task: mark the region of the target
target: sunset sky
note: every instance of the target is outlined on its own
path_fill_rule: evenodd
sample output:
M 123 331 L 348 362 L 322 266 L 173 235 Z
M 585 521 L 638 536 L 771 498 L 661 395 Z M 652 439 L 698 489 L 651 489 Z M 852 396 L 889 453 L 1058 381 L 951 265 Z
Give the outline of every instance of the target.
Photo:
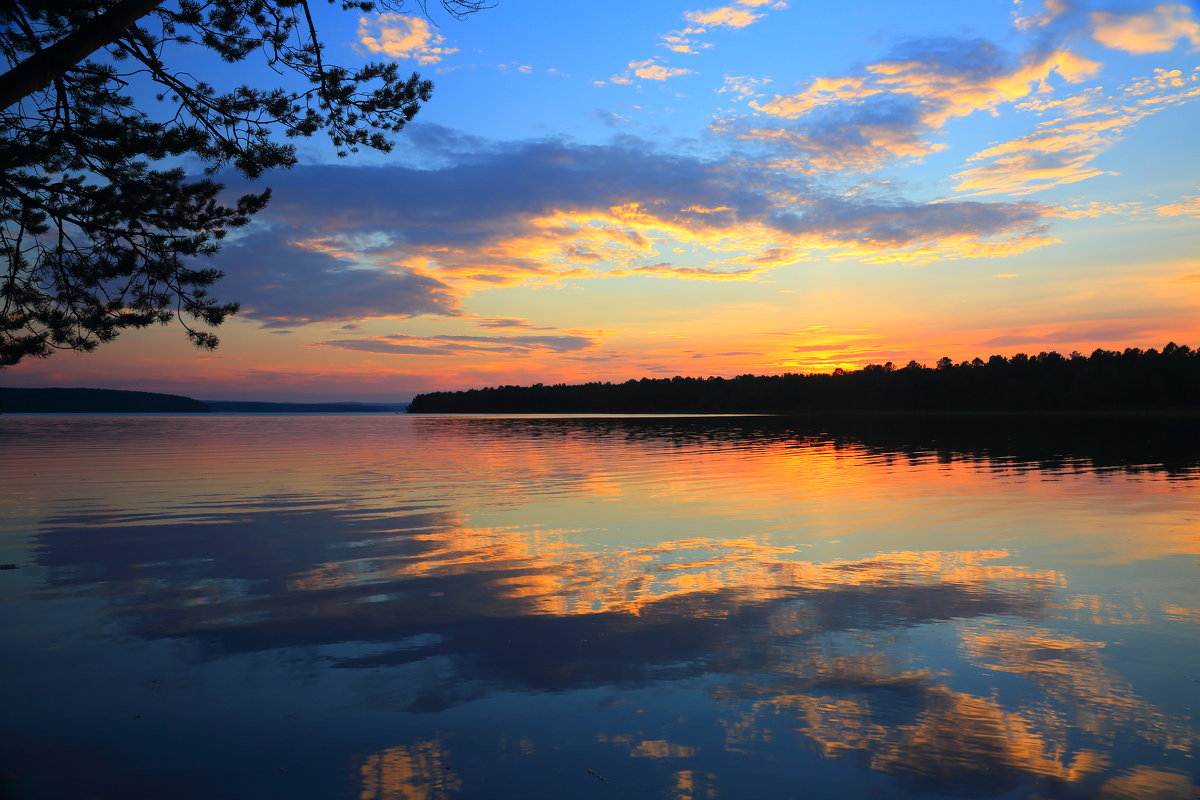
M 458 22 L 431 8 L 433 19 L 320 9 L 328 60 L 346 65 L 391 58 L 435 81 L 434 96 L 387 154 L 365 152 L 340 160 L 319 140 L 300 141 L 301 164 L 251 186 L 232 173 L 222 177 L 232 191 L 271 186 L 272 203 L 212 261 L 227 274 L 213 294 L 242 303 L 242 312 L 217 331 L 223 344 L 211 355 L 189 346 L 179 326 L 129 333 L 91 354 L 63 353 L 0 372 L 6 386 L 93 386 L 181 393 L 202 399 L 405 400 L 418 391 L 500 384 L 823 371 L 879 363 L 1006 354 L 1200 342 L 1200 6 L 1132 0 L 853 0 L 841 3 L 735 0 L 732 4 L 499 0 L 498 5 Z M 213 82 L 278 79 L 255 66 L 211 67 Z

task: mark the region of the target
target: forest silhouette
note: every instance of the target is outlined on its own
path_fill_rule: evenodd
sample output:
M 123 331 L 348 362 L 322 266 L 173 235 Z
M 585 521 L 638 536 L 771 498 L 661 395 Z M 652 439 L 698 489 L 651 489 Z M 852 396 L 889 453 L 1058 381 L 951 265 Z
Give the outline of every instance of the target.
M 834 411 L 1094 411 L 1192 409 L 1200 407 L 1200 352 L 1171 342 L 1161 350 L 1130 348 L 1121 351 L 1097 349 L 1088 357 L 1076 352 L 1064 356 L 1056 352 L 977 358 L 959 363 L 943 357 L 931 368 L 913 361 L 899 368 L 890 362 L 824 374 L 741 375 L 734 378 L 708 377 L 645 378 L 618 383 L 602 382 L 522 386 L 508 385 L 478 389 L 424 393 L 412 398 L 409 413 L 794 413 Z

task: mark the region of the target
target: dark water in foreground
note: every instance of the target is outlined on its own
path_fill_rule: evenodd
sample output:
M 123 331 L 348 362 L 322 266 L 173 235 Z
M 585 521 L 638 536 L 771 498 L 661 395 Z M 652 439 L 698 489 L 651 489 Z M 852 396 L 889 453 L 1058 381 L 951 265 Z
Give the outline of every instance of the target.
M 1192 799 L 1200 795 L 1200 434 L 1194 421 L 885 418 L 856 423 L 717 418 L 477 419 L 426 417 L 209 417 L 0 419 L 0 562 L 19 567 L 1 571 L 0 794 L 22 798 L 357 798 L 364 800 L 479 798 L 653 798 L 662 800 L 932 797 Z

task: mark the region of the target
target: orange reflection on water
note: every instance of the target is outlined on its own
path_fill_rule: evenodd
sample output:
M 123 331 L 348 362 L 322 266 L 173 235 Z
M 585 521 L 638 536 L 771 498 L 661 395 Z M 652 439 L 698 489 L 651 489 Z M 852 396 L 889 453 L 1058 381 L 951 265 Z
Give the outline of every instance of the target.
M 1196 608 L 1190 608 L 1173 605 L 1168 605 L 1163 608 L 1163 613 L 1166 619 L 1177 622 L 1185 622 L 1193 624 L 1200 624 L 1200 609 Z
M 1138 766 L 1125 774 L 1106 781 L 1098 796 L 1101 800 L 1190 800 L 1200 795 L 1200 787 L 1189 777 L 1181 773 L 1153 768 L 1148 766 Z
M 1135 598 L 1132 602 L 1121 604 L 1106 599 L 1094 594 L 1076 594 L 1055 605 L 1053 608 L 1078 612 L 1078 616 L 1095 625 L 1123 625 L 1144 624 L 1149 621 L 1150 616 L 1143 602 Z
M 360 800 L 446 800 L 462 788 L 460 779 L 446 766 L 447 752 L 440 740 L 418 741 L 410 746 L 396 746 L 368 756 L 363 761 L 359 768 L 361 790 L 359 796 Z
M 671 800 L 717 800 L 720 795 L 716 784 L 717 776 L 713 773 L 700 772 L 695 770 L 681 770 L 673 774 L 673 783 L 670 796 Z
M 631 735 L 619 734 L 612 736 L 603 736 L 598 737 L 600 741 L 607 741 L 625 747 L 632 758 L 644 758 L 657 759 L 690 758 L 696 755 L 697 748 L 660 739 L 656 740 L 637 740 Z

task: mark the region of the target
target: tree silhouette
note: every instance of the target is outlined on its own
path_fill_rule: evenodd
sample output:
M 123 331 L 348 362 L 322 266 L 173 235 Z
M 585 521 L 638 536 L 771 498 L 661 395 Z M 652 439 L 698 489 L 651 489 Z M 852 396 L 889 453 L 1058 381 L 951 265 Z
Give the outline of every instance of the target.
M 390 150 L 388 135 L 400 131 L 430 96 L 433 84 L 415 74 L 402 76 L 395 63 L 376 62 L 349 69 L 328 62 L 307 0 L 27 0 L 0 4 L 0 51 L 9 69 L 0 77 L 0 253 L 5 266 L 0 292 L 0 367 L 63 349 L 90 350 L 125 330 L 180 319 L 194 344 L 211 350 L 219 340 L 196 325 L 218 326 L 238 305 L 217 301 L 207 292 L 222 273 L 196 266 L 197 257 L 212 255 L 228 230 L 242 226 L 269 200 L 269 190 L 224 203 L 217 199 L 223 187 L 209 178 L 190 178 L 179 165 L 185 156 L 202 161 L 208 174 L 229 166 L 249 177 L 296 163 L 294 148 L 285 138 L 326 133 L 340 156 L 365 148 Z M 195 77 L 194 54 L 202 52 L 225 63 L 259 58 L 296 88 L 241 86 L 223 90 Z M 332 0 L 348 11 L 400 10 L 401 3 L 387 0 Z M 459 18 L 486 5 L 486 0 L 439 0 L 450 14 Z
M 1095 350 L 1088 358 L 1076 352 L 1067 357 L 1054 352 L 978 358 L 955 365 L 948 357 L 938 360 L 936 369 L 926 368 L 914 360 L 898 371 L 890 362 L 850 371 L 840 368 L 829 374 L 691 378 L 643 379 L 614 384 L 596 382 L 577 385 L 504 386 L 456 392 L 438 392 L 416 395 L 409 407 L 409 412 L 480 413 L 777 413 L 863 411 L 1056 411 L 1200 409 L 1200 351 L 1170 343 L 1160 351 L 1131 348 L 1121 351 Z

